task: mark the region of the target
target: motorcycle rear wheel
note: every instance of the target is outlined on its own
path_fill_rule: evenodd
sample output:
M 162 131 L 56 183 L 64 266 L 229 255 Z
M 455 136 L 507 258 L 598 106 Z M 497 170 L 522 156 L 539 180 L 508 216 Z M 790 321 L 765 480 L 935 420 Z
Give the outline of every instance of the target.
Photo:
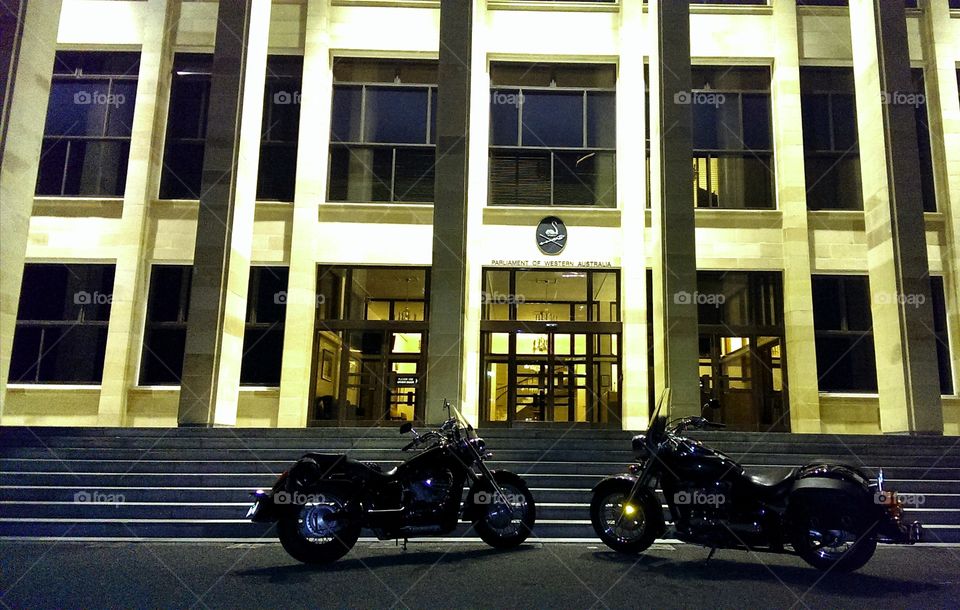
M 841 508 L 829 515 L 804 512 L 795 517 L 791 539 L 792 545 L 799 556 L 810 565 L 822 571 L 851 572 L 863 566 L 872 558 L 877 546 L 876 540 L 858 526 L 859 518 L 848 509 Z
M 285 516 L 279 520 L 277 526 L 278 534 L 282 547 L 296 560 L 310 564 L 323 564 L 333 562 L 347 554 L 358 540 L 361 528 L 358 519 L 347 516 L 343 516 L 337 519 L 334 525 L 323 520 L 325 516 L 342 509 L 344 502 L 334 498 L 322 504 L 301 506 L 299 511 Z
M 499 481 L 499 485 L 509 502 L 509 508 L 499 499 L 490 494 L 493 500 L 483 515 L 475 523 L 475 531 L 485 543 L 496 549 L 508 549 L 517 547 L 530 536 L 535 520 L 535 503 L 531 492 L 523 485 Z
M 598 487 L 594 494 L 590 509 L 591 521 L 595 532 L 604 544 L 620 553 L 636 554 L 645 550 L 657 539 L 663 528 L 663 520 L 661 507 L 654 493 L 645 493 L 634 498 L 627 509 L 626 501 L 633 486 L 629 480 L 613 480 Z

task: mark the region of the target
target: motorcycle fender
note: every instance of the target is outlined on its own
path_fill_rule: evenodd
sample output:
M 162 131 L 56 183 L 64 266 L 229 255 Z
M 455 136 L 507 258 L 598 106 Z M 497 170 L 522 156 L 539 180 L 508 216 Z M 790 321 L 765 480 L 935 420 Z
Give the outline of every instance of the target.
M 492 490 L 492 486 L 485 481 L 480 480 L 472 485 L 463 504 L 461 520 L 472 523 L 480 519 L 484 515 L 483 511 L 487 509 L 487 504 L 484 500 L 485 495 L 489 495 Z M 505 483 L 513 485 L 523 489 L 527 487 L 525 481 L 518 475 L 509 471 L 503 470 L 493 470 L 492 473 L 495 479 L 499 483 Z
M 601 486 L 608 484 L 612 481 L 627 481 L 632 485 L 636 484 L 638 477 L 628 473 L 622 473 L 604 479 L 591 490 L 594 494 Z

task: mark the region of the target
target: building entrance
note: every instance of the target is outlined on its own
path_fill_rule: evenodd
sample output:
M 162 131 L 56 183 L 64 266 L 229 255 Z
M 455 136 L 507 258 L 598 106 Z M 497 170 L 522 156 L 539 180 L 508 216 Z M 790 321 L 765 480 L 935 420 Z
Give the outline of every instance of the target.
M 574 422 L 619 427 L 621 414 L 621 329 L 617 304 L 618 275 L 614 272 L 491 270 L 485 273 L 484 314 L 481 330 L 481 376 L 480 418 L 483 423 L 520 424 L 542 422 Z

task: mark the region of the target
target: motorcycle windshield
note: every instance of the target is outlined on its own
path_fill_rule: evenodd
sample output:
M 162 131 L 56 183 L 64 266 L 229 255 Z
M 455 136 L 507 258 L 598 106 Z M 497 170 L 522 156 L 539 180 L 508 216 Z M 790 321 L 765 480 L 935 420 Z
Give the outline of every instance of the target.
M 651 417 L 647 432 L 647 443 L 655 447 L 661 441 L 666 430 L 670 404 L 671 391 L 670 388 L 664 388 L 659 398 L 655 411 Z

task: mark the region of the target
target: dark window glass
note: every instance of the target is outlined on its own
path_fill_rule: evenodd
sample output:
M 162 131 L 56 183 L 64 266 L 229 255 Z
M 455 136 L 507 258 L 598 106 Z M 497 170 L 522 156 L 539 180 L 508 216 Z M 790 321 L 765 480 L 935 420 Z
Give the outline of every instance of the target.
M 915 110 L 916 131 L 920 170 L 921 195 L 924 211 L 935 212 L 937 207 L 931 145 L 929 118 L 927 106 L 923 69 L 916 68 L 911 71 L 916 103 Z
M 55 59 L 36 189 L 36 195 L 57 196 L 95 196 L 120 197 L 124 193 L 139 69 L 139 54 L 126 52 L 57 52 Z
M 212 55 L 177 53 L 174 59 L 163 166 L 160 187 L 160 199 L 196 199 L 200 198 L 212 65 Z
M 251 267 L 248 289 L 248 302 L 240 380 L 241 385 L 279 386 L 281 373 L 285 315 L 287 299 L 288 271 L 287 267 Z
M 694 200 L 697 207 L 730 208 L 772 208 L 776 204 L 773 193 L 771 104 L 769 91 L 770 73 L 768 68 L 697 66 L 692 71 L 693 92 L 680 102 L 691 105 L 693 129 Z
M 853 71 L 849 68 L 801 68 L 802 117 L 804 137 L 805 171 L 808 208 L 813 210 L 828 209 L 862 210 L 862 200 Z
M 434 188 L 436 89 L 436 66 L 434 62 L 340 59 L 334 64 L 334 87 L 331 121 L 330 171 L 327 198 L 332 201 L 430 203 L 433 199 Z
M 566 205 L 614 207 L 616 199 L 615 183 L 616 123 L 615 71 L 611 66 L 596 65 L 502 64 L 493 65 L 490 110 L 490 203 L 494 205 Z
M 942 395 L 952 395 L 954 391 L 953 384 L 947 318 L 946 300 L 944 282 L 943 277 L 931 276 L 930 280 L 931 284 L 932 304 L 934 323 L 934 330 L 937 346 L 937 356 L 939 369 L 940 391 Z
M 583 92 L 557 92 L 530 90 L 524 92 L 522 108 L 522 131 L 520 145 L 528 147 L 555 147 L 582 148 L 584 144 L 583 117 L 584 99 Z
M 427 109 L 429 90 L 424 88 L 392 88 L 367 88 L 365 102 L 365 141 L 372 143 L 409 143 L 422 144 L 426 142 L 427 120 Z
M 9 374 L 9 383 L 101 383 L 115 270 L 114 265 L 78 264 L 29 264 L 25 264 Z
M 151 272 L 143 353 L 141 360 L 140 385 L 179 385 L 182 371 L 187 325 L 192 267 L 179 265 L 153 265 Z
M 270 56 L 267 63 L 261 143 L 258 177 L 257 200 L 293 201 L 295 188 L 299 125 L 302 70 L 302 56 Z
M 870 305 L 869 282 L 866 276 L 818 276 L 812 280 L 815 333 L 819 382 L 819 390 L 829 392 L 877 392 L 877 379 Z

